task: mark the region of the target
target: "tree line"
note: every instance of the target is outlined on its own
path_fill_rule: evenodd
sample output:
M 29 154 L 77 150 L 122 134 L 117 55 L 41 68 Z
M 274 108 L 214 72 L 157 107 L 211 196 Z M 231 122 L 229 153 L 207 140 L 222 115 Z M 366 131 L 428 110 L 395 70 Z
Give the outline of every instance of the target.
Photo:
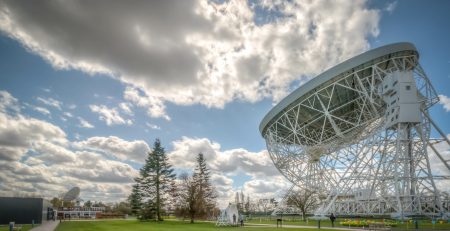
M 139 173 L 139 177 L 135 177 L 135 183 L 129 196 L 128 200 L 131 207 L 131 213 L 136 216 L 141 220 L 152 220 L 163 221 L 163 214 L 170 212 L 176 215 L 189 218 L 192 224 L 197 218 L 206 218 L 216 211 L 216 202 L 217 194 L 215 189 L 210 182 L 210 172 L 207 166 L 203 153 L 198 153 L 196 159 L 196 167 L 192 173 L 182 173 L 177 177 L 161 144 L 160 140 L 156 139 L 153 146 L 153 149 L 149 152 L 144 164 Z

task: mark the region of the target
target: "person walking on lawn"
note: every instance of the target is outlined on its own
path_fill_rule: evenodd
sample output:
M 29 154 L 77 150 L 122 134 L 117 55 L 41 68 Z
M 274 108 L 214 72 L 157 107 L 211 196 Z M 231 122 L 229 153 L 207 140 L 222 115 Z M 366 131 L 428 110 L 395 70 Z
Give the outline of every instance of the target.
M 330 218 L 332 226 L 333 227 L 334 227 L 334 223 L 336 218 L 333 213 L 331 213 Z

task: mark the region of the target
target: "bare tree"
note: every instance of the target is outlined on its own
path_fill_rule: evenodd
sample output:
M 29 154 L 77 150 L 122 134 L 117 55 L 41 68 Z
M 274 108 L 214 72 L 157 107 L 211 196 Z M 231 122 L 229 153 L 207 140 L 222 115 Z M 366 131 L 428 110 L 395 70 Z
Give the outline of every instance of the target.
M 286 201 L 288 205 L 293 206 L 299 208 L 302 213 L 303 220 L 306 220 L 306 213 L 312 209 L 318 206 L 318 193 L 315 191 L 304 189 L 299 189 L 295 190 L 292 190 L 286 194 Z
M 197 160 L 197 165 L 192 176 L 185 173 L 180 176 L 180 180 L 178 190 L 179 205 L 177 209 L 179 215 L 187 215 L 190 217 L 191 223 L 194 223 L 194 219 L 197 217 L 207 217 L 214 210 L 216 202 L 215 200 L 217 196 L 214 188 L 211 184 L 209 180 L 209 171 L 206 164 L 203 154 L 199 153 Z

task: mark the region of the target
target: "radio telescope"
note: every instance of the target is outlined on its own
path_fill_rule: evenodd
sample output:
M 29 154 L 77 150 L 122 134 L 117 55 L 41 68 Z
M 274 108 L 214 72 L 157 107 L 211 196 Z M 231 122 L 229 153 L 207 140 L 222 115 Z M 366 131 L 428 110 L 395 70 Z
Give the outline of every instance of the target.
M 79 197 L 80 192 L 80 188 L 78 187 L 74 187 L 71 189 L 62 196 L 62 203 L 67 202 L 71 202 L 75 200 L 78 207 L 81 199 Z
M 266 142 L 271 159 L 280 172 L 296 186 L 320 192 L 321 204 L 314 214 L 318 216 L 324 216 L 333 212 L 340 215 L 387 215 L 402 219 L 408 216 L 447 216 L 449 204 L 436 186 L 436 181 L 449 179 L 449 164 L 434 146 L 438 142 L 450 142 L 429 116 L 428 109 L 439 101 L 437 94 L 419 63 L 419 55 L 414 45 L 409 43 L 397 43 L 374 49 L 350 59 L 324 72 L 303 85 L 290 94 L 269 111 L 260 124 L 260 131 Z M 428 151 L 435 154 L 445 167 L 443 176 L 432 176 Z M 430 133 L 433 127 L 442 137 L 438 139 L 430 139 Z

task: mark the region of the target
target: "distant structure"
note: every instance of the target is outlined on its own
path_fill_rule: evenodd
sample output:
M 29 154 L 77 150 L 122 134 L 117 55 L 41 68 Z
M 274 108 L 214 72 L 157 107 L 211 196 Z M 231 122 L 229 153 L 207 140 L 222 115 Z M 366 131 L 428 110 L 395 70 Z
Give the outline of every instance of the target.
M 80 192 L 80 188 L 78 187 L 74 187 L 71 189 L 62 196 L 62 202 L 70 202 L 75 201 L 77 206 L 79 206 L 81 198 L 80 200 L 79 196 Z
M 93 219 L 97 218 L 100 214 L 105 212 L 105 207 L 90 207 L 88 208 L 80 206 L 80 202 L 83 199 L 79 198 L 80 192 L 80 187 L 74 187 L 71 189 L 62 196 L 62 204 L 60 208 L 58 208 L 57 215 L 57 219 Z M 72 202 L 75 201 L 76 206 L 73 208 L 68 208 L 64 207 L 64 202 Z
M 230 203 L 226 209 L 221 210 L 221 212 L 216 223 L 216 226 L 227 226 L 238 225 L 239 223 L 239 213 L 236 204 L 234 204 Z M 234 215 L 234 219 L 233 221 L 233 217 Z
M 260 131 L 266 142 L 270 156 L 275 165 L 284 176 L 297 186 L 320 193 L 321 205 L 314 213 L 318 216 L 326 216 L 332 212 L 339 215 L 354 215 L 363 216 L 372 215 L 389 216 L 401 219 L 411 216 L 449 217 L 449 201 L 436 185 L 436 180 L 450 180 L 450 169 L 448 156 L 444 157 L 435 147 L 435 143 L 450 141 L 429 115 L 429 108 L 439 101 L 436 92 L 419 63 L 419 54 L 412 43 L 397 43 L 374 49 L 350 59 L 324 72 L 303 85 L 282 100 L 265 116 L 260 125 Z M 432 174 L 429 155 L 435 154 L 446 169 L 443 175 L 437 176 Z M 433 128 L 441 137 L 437 139 L 429 139 Z
M 53 219 L 53 209 L 51 203 L 47 200 L 42 198 L 18 197 L 0 197 L 0 225 L 10 224 L 8 222 L 14 222 L 17 224 L 32 224 L 33 222 L 36 224 L 40 224 L 44 221 L 48 220 Z

